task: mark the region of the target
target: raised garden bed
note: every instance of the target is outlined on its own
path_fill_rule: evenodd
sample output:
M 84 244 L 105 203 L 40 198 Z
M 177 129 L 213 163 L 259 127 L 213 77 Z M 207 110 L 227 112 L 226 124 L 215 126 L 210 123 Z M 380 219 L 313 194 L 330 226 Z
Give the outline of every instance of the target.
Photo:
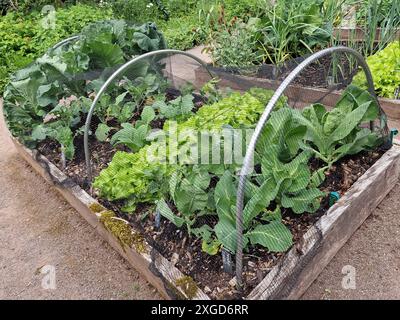
M 261 282 L 247 295 L 246 299 L 295 299 L 299 298 L 337 252 L 393 187 L 400 175 L 400 150 L 399 146 L 393 146 L 390 150 L 386 151 L 348 190 L 343 197 L 326 212 L 299 238 L 294 246 L 286 253 L 280 257 L 276 265 L 272 267 Z M 175 263 L 167 260 L 156 250 L 149 245 L 144 235 L 130 225 L 132 236 L 127 236 L 126 222 L 111 218 L 114 214 L 92 197 L 63 173 L 45 157 L 38 152 L 30 150 L 20 144 L 16 139 L 12 139 L 18 151 L 39 174 L 52 183 L 65 198 L 99 233 L 103 238 L 127 260 L 129 264 L 143 274 L 150 283 L 166 298 L 208 299 L 209 298 L 191 277 L 187 277 L 175 267 Z
M 317 104 L 308 106 L 303 113 L 289 106 L 302 106 L 292 93 L 286 94 L 278 100 L 265 128 L 265 133 L 257 143 L 254 167 L 245 190 L 244 227 L 243 270 L 237 265 L 237 274 L 244 277 L 243 291 L 238 292 L 232 272 L 233 264 L 226 261 L 237 252 L 238 262 L 242 252 L 236 246 L 237 239 L 235 204 L 241 201 L 237 193 L 237 169 L 246 169 L 235 157 L 234 164 L 227 158 L 210 163 L 198 157 L 187 163 L 186 152 L 181 160 L 180 153 L 193 144 L 193 137 L 210 131 L 225 142 L 201 153 L 207 155 L 212 151 L 219 155 L 227 140 L 221 133 L 227 128 L 243 131 L 255 127 L 270 100 L 276 98 L 273 92 L 256 83 L 244 84 L 245 78 L 227 79 L 225 85 L 242 91 L 252 88 L 245 93 L 220 91 L 213 81 L 178 88 L 165 78 L 164 53 L 183 53 L 164 49 L 132 59 L 111 76 L 99 91 L 91 89 L 92 80 L 88 80 L 85 92 L 71 93 L 79 90 L 74 82 L 69 83 L 72 87 L 65 91 L 55 83 L 40 86 L 38 105 L 21 95 L 21 85 L 29 88 L 31 78 L 24 82 L 11 81 L 4 99 L 4 109 L 7 123 L 19 151 L 42 175 L 52 182 L 67 199 L 131 265 L 143 273 L 165 297 L 194 299 L 279 298 L 299 297 L 323 267 L 315 257 L 327 262 L 395 183 L 387 184 L 386 174 L 396 180 L 398 176 L 398 148 L 387 151 L 388 137 L 378 104 L 368 92 L 355 86 L 349 86 L 333 110 Z M 145 76 L 132 75 L 133 81 L 125 77 L 115 83 L 114 91 L 105 93 L 106 88 L 121 70 L 138 62 Z M 52 81 L 47 76 L 48 60 L 38 59 L 33 66 L 44 69 L 41 81 Z M 339 239 L 334 251 L 325 247 L 332 237 Z M 144 64 L 140 61 L 159 54 L 162 58 L 158 66 L 151 58 Z M 331 206 L 332 192 L 342 197 L 338 204 Z M 54 85 L 58 95 L 51 93 L 42 98 L 42 94 Z M 166 141 L 152 139 L 151 130 L 156 128 L 156 138 L 173 138 Z M 86 165 L 91 163 L 94 180 Z M 191 135 L 180 137 L 188 128 Z M 32 148 L 26 150 L 17 140 Z M 176 150 L 172 147 L 177 143 L 183 147 Z M 96 115 L 90 121 L 97 103 Z M 37 76 L 31 66 L 32 77 Z M 381 130 L 374 130 L 376 122 Z M 232 86 L 237 80 L 240 87 Z M 175 128 L 179 138 L 171 131 Z
M 333 107 L 339 99 L 342 93 L 342 90 L 332 90 L 324 88 L 307 86 L 299 84 L 291 84 L 285 91 L 285 95 L 288 97 L 290 104 L 298 108 L 302 108 L 312 103 L 320 102 L 328 107 Z M 220 80 L 219 84 L 223 87 L 228 87 L 234 90 L 238 90 L 245 91 L 253 87 L 259 87 L 272 90 L 276 90 L 282 82 L 278 81 L 255 77 L 235 74 L 220 70 L 214 68 L 212 71 Z M 400 128 L 400 100 L 398 99 L 378 98 L 381 107 L 387 116 L 389 128 Z M 202 83 L 209 78 L 209 74 L 202 68 L 198 68 L 195 70 L 196 82 Z

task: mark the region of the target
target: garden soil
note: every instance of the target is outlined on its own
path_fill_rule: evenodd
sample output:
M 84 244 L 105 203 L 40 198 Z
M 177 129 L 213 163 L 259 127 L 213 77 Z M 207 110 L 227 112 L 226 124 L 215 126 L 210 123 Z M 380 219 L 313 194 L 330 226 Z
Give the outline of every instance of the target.
M 96 233 L 79 214 L 64 201 L 53 188 L 38 175 L 31 168 L 17 153 L 9 138 L 0 113 L 0 299 L 155 299 L 160 298 L 157 292 L 106 243 Z M 338 253 L 304 295 L 302 299 L 400 299 L 400 221 L 399 217 L 400 199 L 400 182 L 391 192 Z M 49 285 L 45 274 L 47 265 L 54 266 L 56 278 L 56 289 L 44 289 L 41 284 Z M 347 282 L 345 271 L 350 271 L 355 277 L 355 281 Z M 201 49 L 196 48 L 194 53 L 200 56 Z

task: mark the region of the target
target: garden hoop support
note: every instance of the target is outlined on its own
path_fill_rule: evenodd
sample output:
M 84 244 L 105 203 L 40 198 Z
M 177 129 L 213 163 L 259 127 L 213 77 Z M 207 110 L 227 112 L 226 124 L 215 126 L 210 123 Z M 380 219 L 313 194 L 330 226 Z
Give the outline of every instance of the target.
M 118 68 L 106 81 L 102 86 L 99 91 L 96 95 L 91 105 L 86 119 L 84 131 L 84 149 L 88 182 L 91 183 L 92 181 L 92 175 L 90 155 L 89 142 L 89 133 L 92 116 L 97 103 L 102 95 L 108 87 L 115 79 L 117 77 L 131 66 L 137 62 L 156 55 L 161 54 L 170 54 L 181 55 L 186 56 L 194 60 L 207 70 L 208 74 L 213 78 L 213 75 L 207 66 L 205 62 L 198 57 L 190 53 L 184 51 L 172 49 L 163 49 L 149 52 L 135 57 Z
M 236 281 L 238 289 L 242 291 L 243 285 L 242 273 L 243 265 L 243 215 L 244 195 L 247 178 L 247 174 L 250 168 L 254 154 L 257 141 L 275 105 L 286 89 L 295 78 L 309 65 L 319 59 L 327 55 L 335 53 L 347 53 L 353 55 L 365 73 L 369 92 L 376 101 L 376 102 L 380 108 L 379 102 L 375 93 L 373 80 L 371 72 L 363 56 L 355 50 L 344 46 L 338 46 L 325 49 L 315 53 L 308 57 L 295 68 L 291 72 L 284 80 L 277 89 L 266 106 L 256 126 L 247 148 L 242 167 L 240 171 L 239 181 L 237 193 L 236 210 L 236 229 L 237 235 L 236 258 Z
M 61 41 L 54 45 L 51 49 L 52 50 L 54 50 L 72 41 L 79 39 L 81 37 L 78 35 L 74 35 L 76 36 L 72 36 Z

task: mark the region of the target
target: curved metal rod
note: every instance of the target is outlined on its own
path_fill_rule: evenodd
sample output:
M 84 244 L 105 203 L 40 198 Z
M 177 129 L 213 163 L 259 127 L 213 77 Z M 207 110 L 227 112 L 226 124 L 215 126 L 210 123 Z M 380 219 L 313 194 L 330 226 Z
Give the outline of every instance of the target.
M 189 57 L 193 59 L 206 69 L 210 76 L 213 77 L 213 75 L 205 63 L 201 59 L 194 55 L 190 53 L 183 51 L 171 49 L 163 49 L 146 53 L 142 55 L 136 57 L 129 61 L 124 64 L 113 73 L 102 86 L 96 96 L 92 103 L 87 116 L 85 124 L 84 135 L 84 149 L 88 180 L 91 184 L 92 178 L 91 164 L 90 157 L 90 152 L 88 142 L 89 131 L 92 117 L 95 107 L 100 98 L 107 88 L 115 79 L 118 76 L 132 65 L 139 61 L 143 60 L 150 57 L 160 54 L 178 54 L 183 55 Z
M 76 36 L 72 36 L 61 41 L 55 44 L 51 49 L 52 50 L 54 50 L 65 44 L 74 40 L 80 39 L 78 38 L 81 36 L 77 35 Z
M 308 57 L 301 63 L 288 75 L 277 89 L 271 98 L 257 124 L 248 146 L 240 173 L 236 205 L 236 223 L 237 239 L 236 262 L 236 276 L 238 287 L 242 288 L 242 268 L 243 246 L 243 216 L 244 194 L 245 187 L 248 171 L 252 162 L 251 160 L 254 155 L 256 143 L 276 103 L 288 86 L 305 67 L 322 57 L 337 52 L 348 53 L 354 55 L 358 62 L 365 72 L 368 85 L 368 89 L 370 93 L 376 100 L 379 107 L 379 103 L 376 97 L 372 76 L 369 68 L 362 55 L 353 49 L 342 46 L 333 47 L 322 50 Z

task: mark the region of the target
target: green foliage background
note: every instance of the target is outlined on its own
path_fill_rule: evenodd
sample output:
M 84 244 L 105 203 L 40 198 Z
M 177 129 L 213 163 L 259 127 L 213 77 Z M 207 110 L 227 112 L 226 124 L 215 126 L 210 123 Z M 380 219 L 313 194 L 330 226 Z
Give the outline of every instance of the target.
M 199 12 L 207 12 L 211 6 L 217 6 L 224 5 L 226 17 L 247 14 L 258 0 L 203 0 L 199 1 L 189 0 L 175 0 L 163 1 L 169 14 L 168 22 L 154 1 L 149 5 L 150 1 L 144 0 L 112 0 L 103 4 L 98 0 L 85 0 L 81 1 L 73 0 L 62 1 L 58 0 L 20 0 L 18 4 L 18 10 L 10 9 L 9 1 L 1 1 L 0 6 L 4 15 L 0 17 L 0 93 L 2 93 L 11 73 L 24 67 L 60 40 L 77 33 L 85 26 L 92 22 L 112 18 L 121 18 L 138 24 L 149 21 L 154 21 L 165 36 L 169 47 L 183 50 L 191 48 L 203 40 L 199 29 L 202 24 Z M 41 21 L 44 17 L 40 11 L 45 4 L 53 5 L 56 9 L 56 29 L 43 29 Z
M 0 93 L 9 79 L 9 74 L 24 67 L 35 59 L 56 43 L 63 39 L 80 32 L 82 28 L 92 22 L 100 20 L 108 19 L 112 17 L 112 11 L 107 8 L 97 8 L 90 6 L 80 4 L 66 8 L 61 8 L 56 11 L 56 20 L 55 29 L 44 29 L 41 23 L 43 16 L 38 12 L 33 12 L 27 15 L 22 12 L 10 12 L 1 18 L 0 23 Z

